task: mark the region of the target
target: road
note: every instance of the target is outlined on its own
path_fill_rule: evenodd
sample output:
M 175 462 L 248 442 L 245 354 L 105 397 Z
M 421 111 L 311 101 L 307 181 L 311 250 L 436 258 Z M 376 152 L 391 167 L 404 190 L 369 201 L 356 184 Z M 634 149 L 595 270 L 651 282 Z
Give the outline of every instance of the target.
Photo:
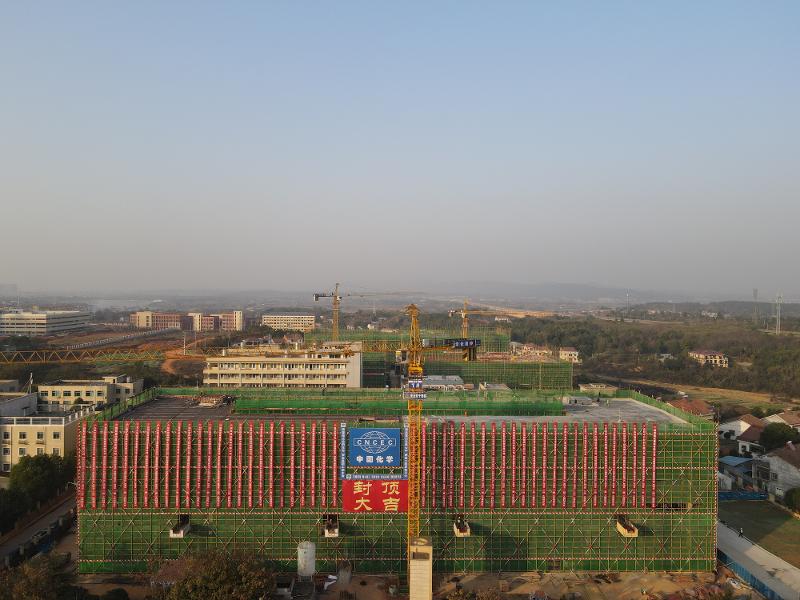
M 48 528 L 49 524 L 71 509 L 76 507 L 76 501 L 75 494 L 73 493 L 64 498 L 61 502 L 51 507 L 49 510 L 14 536 L 4 540 L 0 547 L 0 557 L 4 557 L 9 553 L 17 548 L 22 544 L 30 540 L 37 531 Z

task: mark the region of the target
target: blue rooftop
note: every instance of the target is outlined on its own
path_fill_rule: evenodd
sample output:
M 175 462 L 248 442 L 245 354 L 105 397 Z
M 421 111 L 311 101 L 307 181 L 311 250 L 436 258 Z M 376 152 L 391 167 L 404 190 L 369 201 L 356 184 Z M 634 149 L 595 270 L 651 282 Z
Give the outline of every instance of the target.
M 719 462 L 723 464 L 728 466 L 735 467 L 739 466 L 746 462 L 749 462 L 753 460 L 752 458 L 732 456 L 724 456 L 719 459 Z

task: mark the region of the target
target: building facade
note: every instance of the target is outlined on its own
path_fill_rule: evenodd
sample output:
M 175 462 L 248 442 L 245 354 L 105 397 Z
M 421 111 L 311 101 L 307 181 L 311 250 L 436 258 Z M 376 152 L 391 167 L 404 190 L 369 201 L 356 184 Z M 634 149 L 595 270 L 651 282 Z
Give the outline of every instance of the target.
M 715 367 L 728 368 L 729 364 L 729 360 L 727 356 L 719 352 L 711 350 L 695 350 L 688 353 L 689 358 L 690 358 L 702 365 L 709 365 Z
M 75 451 L 78 422 L 94 412 L 90 409 L 54 415 L 46 414 L 27 416 L 8 416 L 0 417 L 0 469 L 7 474 L 15 466 L 22 457 L 46 454 L 57 456 L 64 456 Z
M 570 362 L 576 364 L 580 363 L 579 351 L 572 347 L 563 347 L 559 349 L 559 360 Z
M 16 392 L 0 392 L 0 417 L 7 416 L 26 416 L 31 415 L 37 412 L 38 396 L 35 392 L 30 393 Z
M 138 394 L 143 391 L 143 379 L 135 380 L 126 375 L 115 375 L 113 376 L 106 376 L 99 380 L 60 380 L 39 385 L 38 394 L 41 402 L 53 406 L 70 407 L 74 404 L 89 404 L 99 408 L 109 403 L 127 399 Z
M 286 331 L 294 331 L 309 332 L 314 330 L 315 326 L 315 319 L 314 315 L 282 315 L 266 314 L 261 316 L 261 322 L 262 326 L 270 327 L 277 330 Z
M 756 458 L 753 462 L 753 477 L 756 488 L 765 491 L 779 498 L 783 498 L 789 490 L 800 487 L 800 450 L 795 445 L 787 444 L 787 445 L 772 451 L 765 455 Z
M 14 392 L 19 391 L 19 382 L 16 380 L 7 379 L 9 380 L 0 380 L 0 392 Z
M 138 311 L 129 315 L 129 321 L 132 327 L 143 329 L 156 329 L 175 328 L 187 331 L 244 331 L 245 322 L 243 311 L 233 311 L 222 313 L 206 314 L 199 312 L 191 312 L 186 314 L 149 311 Z
M 0 313 L 0 334 L 5 335 L 44 336 L 66 333 L 80 332 L 87 329 L 91 315 L 90 312 L 65 310 L 46 310 L 24 311 L 15 309 L 7 312 Z
M 361 361 L 361 353 L 346 352 L 343 346 L 326 346 L 319 349 L 308 349 L 301 351 L 282 351 L 277 355 L 272 354 L 236 353 L 218 357 L 209 357 L 203 373 L 203 384 L 211 387 L 236 388 L 357 388 L 362 386 Z

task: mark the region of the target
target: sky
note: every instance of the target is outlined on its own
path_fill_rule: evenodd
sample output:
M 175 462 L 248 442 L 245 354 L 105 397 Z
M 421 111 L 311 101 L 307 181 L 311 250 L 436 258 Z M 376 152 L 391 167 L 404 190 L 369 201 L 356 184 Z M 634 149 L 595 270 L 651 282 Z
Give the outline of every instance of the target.
M 0 4 L 0 241 L 0 283 L 17 283 L 22 290 L 267 289 L 328 288 L 336 281 L 390 289 L 418 289 L 428 281 L 589 282 L 612 286 L 749 295 L 751 287 L 800 295 L 798 275 L 800 204 L 800 2 L 326 2 L 78 2 L 7 2 Z

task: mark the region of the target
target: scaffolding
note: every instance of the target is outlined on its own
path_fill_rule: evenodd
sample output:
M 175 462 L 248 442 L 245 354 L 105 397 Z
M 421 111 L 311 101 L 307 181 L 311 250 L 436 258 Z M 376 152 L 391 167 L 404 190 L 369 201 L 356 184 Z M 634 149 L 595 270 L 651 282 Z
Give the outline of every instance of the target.
M 672 409 L 683 422 L 572 422 L 556 417 L 479 418 L 423 416 L 421 464 L 421 528 L 433 539 L 435 571 L 442 572 L 561 570 L 588 571 L 710 571 L 715 565 L 716 475 L 717 436 L 714 425 Z M 294 570 L 297 543 L 306 539 L 316 542 L 319 570 L 333 572 L 339 560 L 350 560 L 359 572 L 404 574 L 407 524 L 403 513 L 351 513 L 342 511 L 341 468 L 342 419 L 313 417 L 265 419 L 263 414 L 229 421 L 111 421 L 100 418 L 82 424 L 78 444 L 78 488 L 80 571 L 85 572 L 129 572 L 150 570 L 161 560 L 176 558 L 189 551 L 245 549 L 262 555 L 281 571 Z M 168 535 L 184 515 L 189 517 L 190 532 L 179 540 Z M 333 513 L 338 517 L 340 536 L 324 536 L 325 518 Z M 621 536 L 616 525 L 622 517 L 639 531 L 636 537 Z M 454 536 L 453 522 L 461 516 L 469 524 L 470 536 Z M 635 399 L 671 412 L 666 405 L 636 394 Z M 402 427 L 399 416 L 376 426 Z

